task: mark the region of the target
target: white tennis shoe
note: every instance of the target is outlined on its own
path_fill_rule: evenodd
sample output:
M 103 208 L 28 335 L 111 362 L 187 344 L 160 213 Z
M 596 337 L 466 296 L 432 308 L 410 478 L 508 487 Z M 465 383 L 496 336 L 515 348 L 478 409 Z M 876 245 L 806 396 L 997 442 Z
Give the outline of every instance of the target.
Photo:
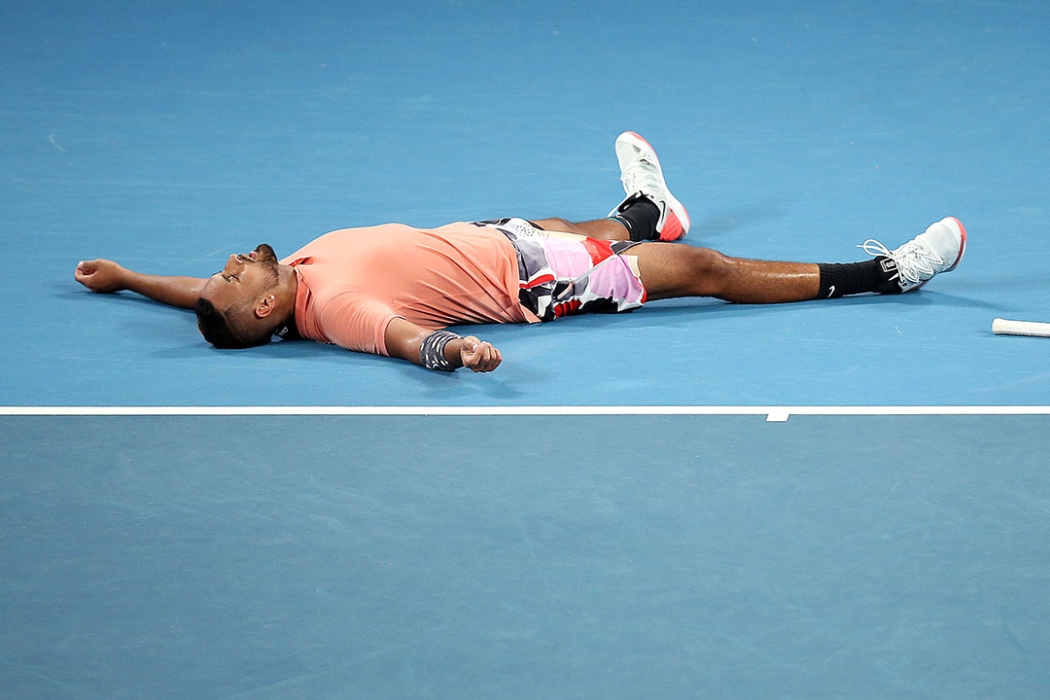
M 896 269 L 896 274 L 890 277 L 891 281 L 896 279 L 902 293 L 916 290 L 938 274 L 954 270 L 962 259 L 966 248 L 967 236 L 965 228 L 959 220 L 953 217 L 948 217 L 932 224 L 923 232 L 910 241 L 891 251 L 876 239 L 869 239 L 859 246 L 871 256 L 884 256 L 889 259 L 882 261 L 884 271 L 891 273 Z
M 661 213 L 656 227 L 660 240 L 673 241 L 685 236 L 690 226 L 690 219 L 687 210 L 669 191 L 657 156 L 651 145 L 639 134 L 630 131 L 622 133 L 616 140 L 615 149 L 621 172 L 621 178 L 627 197 L 608 216 L 615 216 L 640 197 L 644 197 L 655 203 Z

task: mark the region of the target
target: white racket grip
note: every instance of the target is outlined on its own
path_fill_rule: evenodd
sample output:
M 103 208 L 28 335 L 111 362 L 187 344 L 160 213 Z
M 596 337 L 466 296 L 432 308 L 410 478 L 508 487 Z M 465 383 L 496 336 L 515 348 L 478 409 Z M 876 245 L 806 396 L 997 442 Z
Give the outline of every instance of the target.
M 1050 323 L 1023 321 L 1010 320 L 999 318 L 995 318 L 992 323 L 992 330 L 994 334 L 1001 335 L 1018 335 L 1027 336 L 1050 337 Z

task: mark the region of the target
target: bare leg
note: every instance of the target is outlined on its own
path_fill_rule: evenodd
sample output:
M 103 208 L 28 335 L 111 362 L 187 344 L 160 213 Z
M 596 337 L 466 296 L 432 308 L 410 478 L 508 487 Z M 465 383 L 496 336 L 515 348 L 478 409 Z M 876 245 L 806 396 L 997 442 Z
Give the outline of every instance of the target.
M 629 235 L 625 226 L 619 222 L 611 219 L 602 219 L 575 223 L 559 218 L 540 219 L 532 222 L 545 230 L 576 234 L 604 240 L 630 240 Z
M 692 296 L 713 297 L 740 303 L 780 303 L 814 299 L 819 293 L 820 272 L 817 264 L 762 261 L 729 257 L 710 249 L 666 243 L 642 243 L 632 248 L 628 254 L 637 255 L 640 274 L 650 300 Z

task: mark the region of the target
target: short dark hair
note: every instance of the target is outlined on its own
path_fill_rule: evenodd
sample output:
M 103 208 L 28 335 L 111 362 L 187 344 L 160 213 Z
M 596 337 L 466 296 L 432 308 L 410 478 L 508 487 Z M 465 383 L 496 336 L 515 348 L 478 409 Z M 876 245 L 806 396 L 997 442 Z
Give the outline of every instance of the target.
M 226 313 L 219 311 L 208 299 L 200 298 L 196 303 L 194 309 L 197 319 L 198 328 L 206 341 L 219 349 L 241 349 L 270 343 L 270 333 L 254 339 L 245 339 L 235 332 Z

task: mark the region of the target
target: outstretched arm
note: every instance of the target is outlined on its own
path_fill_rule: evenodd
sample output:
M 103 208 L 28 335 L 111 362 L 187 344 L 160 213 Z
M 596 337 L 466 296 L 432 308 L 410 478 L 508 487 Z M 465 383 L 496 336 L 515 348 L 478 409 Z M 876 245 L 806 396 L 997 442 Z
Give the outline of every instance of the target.
M 112 261 L 99 259 L 79 262 L 74 274 L 76 280 L 92 291 L 100 293 L 109 293 L 126 290 L 135 292 L 156 301 L 180 308 L 193 309 L 208 279 L 177 276 L 166 276 L 150 275 L 131 271 Z
M 472 335 L 451 340 L 444 348 L 445 359 L 451 364 L 452 368 L 466 367 L 475 372 L 488 372 L 498 368 L 503 356 L 491 343 L 483 341 Z M 390 356 L 404 359 L 419 365 L 423 364 L 420 355 L 423 341 L 433 332 L 403 319 L 397 317 L 388 325 L 385 336 L 387 351 Z

